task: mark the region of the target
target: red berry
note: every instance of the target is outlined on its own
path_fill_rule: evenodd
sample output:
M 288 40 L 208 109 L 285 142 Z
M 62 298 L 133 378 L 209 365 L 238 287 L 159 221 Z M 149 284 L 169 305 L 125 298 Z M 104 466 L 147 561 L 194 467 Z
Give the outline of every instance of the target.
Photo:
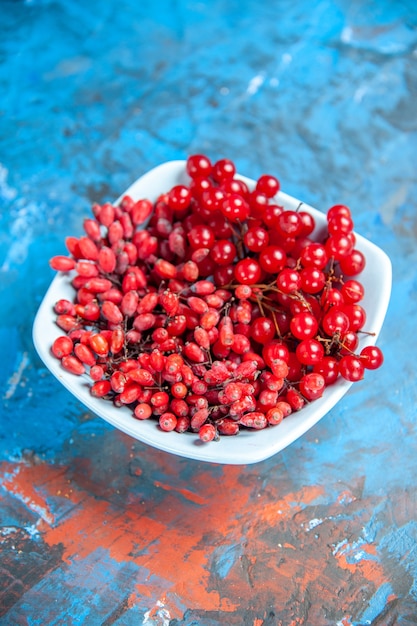
M 200 427 L 200 428 L 198 432 L 198 435 L 201 441 L 205 442 L 209 442 L 216 438 L 216 430 L 214 425 L 209 423 L 207 423 Z
M 267 317 L 261 316 L 255 320 L 252 324 L 251 329 L 251 338 L 257 342 L 264 345 L 268 344 L 274 337 L 276 333 L 275 326 L 273 320 Z
M 56 358 L 61 359 L 65 356 L 71 355 L 73 348 L 73 341 L 68 337 L 64 335 L 59 337 L 53 342 L 51 350 L 53 354 Z
M 109 394 L 112 391 L 110 381 L 106 380 L 100 380 L 95 382 L 91 387 L 90 392 L 92 396 L 99 398 L 103 398 Z
M 341 288 L 341 292 L 346 303 L 357 303 L 363 299 L 364 295 L 364 288 L 362 284 L 358 281 L 354 279 L 350 279 L 345 281 Z
M 348 330 L 350 325 L 350 321 L 348 316 L 340 309 L 333 307 L 323 316 L 321 323 L 322 327 L 324 331 L 328 336 L 332 336 L 337 333 L 340 335 L 344 335 Z
M 277 222 L 277 227 L 279 234 L 285 238 L 292 237 L 296 237 L 300 235 L 302 231 L 303 227 L 303 223 L 301 218 L 298 212 L 289 210 L 284 210 L 279 216 Z
M 365 346 L 361 351 L 359 356 L 365 368 L 371 370 L 379 368 L 383 363 L 384 359 L 382 351 L 376 346 Z
M 364 373 L 364 365 L 360 358 L 354 355 L 347 355 L 343 356 L 339 363 L 339 371 L 342 377 L 351 382 L 356 382 L 363 379 Z
M 210 254 L 213 260 L 216 264 L 221 266 L 228 265 L 232 263 L 236 255 L 236 247 L 233 242 L 228 240 L 223 239 L 216 241 L 211 250 Z
M 239 431 L 239 425 L 236 421 L 229 418 L 225 418 L 216 422 L 217 429 L 220 435 L 225 435 L 230 436 L 237 435 Z
M 212 176 L 215 181 L 221 183 L 228 179 L 233 179 L 236 172 L 236 168 L 234 164 L 230 159 L 225 158 L 221 159 L 214 163 L 212 170 Z
M 328 258 L 325 246 L 320 243 L 311 243 L 302 249 L 300 258 L 301 262 L 304 267 L 315 267 L 318 269 L 323 269 L 326 265 L 328 261 Z
M 317 334 L 318 328 L 318 323 L 315 317 L 310 312 L 304 311 L 293 316 L 293 317 L 290 323 L 290 328 L 292 333 L 297 339 L 301 340 L 313 338 Z
M 307 365 L 314 365 L 322 360 L 324 353 L 324 349 L 322 344 L 318 341 L 314 339 L 306 339 L 299 343 L 296 349 L 296 355 L 298 359 L 302 364 Z
M 265 175 L 260 176 L 256 184 L 256 190 L 264 194 L 269 198 L 271 198 L 277 194 L 280 188 L 280 184 L 277 178 L 271 175 Z
M 267 230 L 259 226 L 254 226 L 248 230 L 245 234 L 243 238 L 244 243 L 249 250 L 253 252 L 259 252 L 267 246 L 269 242 L 269 235 Z
M 267 426 L 268 422 L 266 417 L 264 413 L 258 411 L 258 412 L 253 411 L 242 416 L 239 420 L 239 424 L 243 425 L 247 427 L 259 430 L 263 429 Z
M 351 215 L 351 211 L 347 206 L 343 205 L 335 205 L 328 209 L 327 214 L 327 219 L 330 220 L 335 217 L 339 215 L 344 215 L 348 217 L 352 216 Z
M 239 261 L 236 265 L 234 269 L 234 274 L 235 278 L 239 283 L 247 285 L 252 285 L 258 283 L 260 279 L 261 275 L 261 269 L 259 263 L 255 259 L 247 258 Z
M 147 403 L 141 403 L 137 404 L 134 410 L 134 415 L 137 419 L 142 420 L 150 418 L 152 414 L 152 407 Z
M 248 218 L 250 210 L 249 204 L 246 201 L 240 194 L 230 194 L 224 199 L 221 210 L 224 216 L 231 222 L 244 222 Z
M 159 425 L 161 429 L 168 432 L 173 430 L 175 429 L 177 424 L 177 420 L 176 416 L 172 413 L 168 412 L 164 412 L 159 418 Z
M 345 256 L 340 259 L 340 269 L 344 275 L 353 276 L 360 274 L 364 270 L 366 263 L 365 257 L 362 252 L 354 248 L 349 254 Z
M 67 272 L 72 270 L 76 267 L 76 263 L 74 259 L 70 257 L 67 257 L 62 255 L 58 255 L 51 258 L 49 263 L 52 269 L 63 272 Z
M 95 365 L 97 360 L 96 356 L 93 352 L 88 346 L 81 343 L 79 343 L 74 346 L 74 352 L 78 359 L 83 363 L 91 367 Z
M 324 356 L 322 360 L 318 363 L 314 365 L 313 370 L 316 373 L 321 374 L 324 379 L 326 385 L 330 385 L 334 383 L 337 379 L 339 374 L 339 369 L 338 362 L 336 358 L 331 356 Z
M 319 398 L 322 396 L 325 389 L 325 379 L 321 374 L 316 372 L 305 374 L 302 378 L 299 385 L 300 391 L 306 399 L 311 401 Z
M 174 211 L 181 211 L 188 208 L 191 200 L 191 193 L 188 187 L 181 185 L 175 185 L 170 191 L 167 197 L 167 202 L 169 207 Z
M 85 373 L 85 367 L 81 361 L 75 356 L 69 355 L 64 355 L 61 360 L 61 363 L 64 369 L 71 373 L 79 376 Z
M 188 157 L 186 165 L 186 170 L 189 176 L 194 179 L 199 178 L 206 177 L 210 176 L 212 168 L 212 164 L 207 156 L 199 154 L 195 154 Z
M 301 285 L 301 278 L 299 272 L 293 269 L 289 268 L 285 268 L 278 274 L 277 279 L 277 288 L 285 294 L 289 294 L 294 292 L 300 289 Z
M 273 274 L 280 272 L 285 267 L 287 258 L 285 253 L 283 249 L 278 246 L 271 245 L 263 248 L 259 256 L 259 262 L 261 267 L 264 271 L 268 273 Z

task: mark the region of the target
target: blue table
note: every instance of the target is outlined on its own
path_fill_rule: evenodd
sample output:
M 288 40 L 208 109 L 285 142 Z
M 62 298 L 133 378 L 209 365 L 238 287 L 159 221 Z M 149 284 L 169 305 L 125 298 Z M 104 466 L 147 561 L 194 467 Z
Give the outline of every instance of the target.
M 41 2 L 2 2 L 0 141 L 1 366 L 0 497 L 0 623 L 174 626 L 248 625 L 255 626 L 413 624 L 417 615 L 416 385 L 417 149 L 417 8 L 411 3 L 316 2 L 213 2 Z M 352 388 L 344 400 L 305 436 L 269 460 L 250 466 L 217 466 L 175 457 L 145 446 L 110 427 L 75 401 L 45 368 L 34 350 L 31 334 L 34 315 L 54 274 L 47 263 L 52 255 L 65 252 L 64 238 L 78 234 L 92 202 L 112 201 L 141 174 L 160 163 L 199 152 L 233 159 L 241 173 L 255 178 L 265 172 L 277 174 L 285 191 L 323 210 L 338 202 L 351 206 L 357 230 L 383 248 L 393 261 L 393 296 L 379 341 L 386 364 Z

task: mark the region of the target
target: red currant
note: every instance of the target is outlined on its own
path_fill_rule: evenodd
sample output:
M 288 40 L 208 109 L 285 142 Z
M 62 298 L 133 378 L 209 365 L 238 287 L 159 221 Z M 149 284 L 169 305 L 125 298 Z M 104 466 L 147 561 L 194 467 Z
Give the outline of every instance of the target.
M 211 175 L 212 165 L 208 157 L 204 155 L 199 154 L 195 154 L 188 157 L 186 164 L 186 170 L 189 176 L 194 179 L 202 178 L 206 178 Z
M 376 369 L 382 366 L 384 360 L 382 351 L 376 346 L 365 346 L 361 351 L 359 356 L 365 368 L 371 370 Z
M 239 261 L 236 265 L 234 269 L 234 274 L 235 278 L 239 283 L 247 285 L 252 285 L 258 283 L 260 279 L 261 275 L 261 268 L 259 264 L 255 259 L 247 258 Z
M 234 164 L 230 159 L 225 158 L 219 160 L 213 165 L 212 172 L 212 177 L 216 182 L 221 183 L 228 179 L 233 179 L 236 172 L 236 168 Z
M 310 312 L 304 311 L 293 316 L 291 320 L 290 327 L 292 333 L 296 338 L 300 340 L 309 339 L 313 338 L 317 334 L 318 328 L 318 323 L 315 317 Z
M 260 176 L 256 184 L 256 190 L 264 194 L 269 198 L 274 197 L 278 192 L 280 188 L 280 184 L 277 178 L 271 175 L 265 175 Z
M 360 358 L 354 355 L 347 355 L 343 356 L 339 363 L 339 372 L 343 378 L 351 382 L 356 382 L 363 379 L 364 373 L 364 365 Z

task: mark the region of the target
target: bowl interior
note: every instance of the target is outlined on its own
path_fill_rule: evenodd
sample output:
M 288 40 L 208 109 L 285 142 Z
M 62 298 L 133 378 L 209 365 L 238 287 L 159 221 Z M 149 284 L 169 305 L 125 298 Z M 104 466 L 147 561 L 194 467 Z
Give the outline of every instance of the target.
M 326 389 L 322 397 L 303 408 L 300 412 L 291 414 L 280 425 L 259 431 L 242 431 L 235 437 L 221 437 L 219 441 L 203 444 L 193 433 L 162 432 L 154 420 L 139 421 L 133 418 L 129 407 L 116 408 L 112 403 L 91 397 L 87 378 L 75 376 L 65 371 L 56 358 L 52 356 L 50 348 L 55 338 L 62 334 L 55 322 L 54 303 L 61 298 L 73 299 L 74 292 L 71 286 L 71 274 L 56 274 L 38 310 L 33 327 L 33 337 L 35 348 L 46 366 L 61 383 L 90 410 L 114 426 L 137 440 L 170 453 L 198 460 L 224 464 L 250 464 L 266 459 L 288 446 L 307 431 L 332 409 L 353 384 L 341 379 Z M 356 246 L 366 255 L 367 264 L 360 277 L 365 289 L 363 304 L 367 314 L 366 328 L 374 334 L 370 336 L 363 335 L 360 340 L 360 348 L 375 343 L 381 329 L 388 306 L 391 289 L 391 264 L 389 258 L 381 249 L 365 238 L 355 233 L 357 238 Z M 122 194 L 116 203 L 127 193 L 135 199 L 146 198 L 152 201 L 175 185 L 186 182 L 185 161 L 173 161 L 158 166 L 141 177 Z M 326 227 L 326 216 L 307 204 L 302 207 L 312 214 L 316 222 L 315 236 L 319 237 Z M 297 209 L 300 201 L 280 191 L 276 200 L 287 209 Z M 253 180 L 240 176 L 250 186 L 255 185 Z

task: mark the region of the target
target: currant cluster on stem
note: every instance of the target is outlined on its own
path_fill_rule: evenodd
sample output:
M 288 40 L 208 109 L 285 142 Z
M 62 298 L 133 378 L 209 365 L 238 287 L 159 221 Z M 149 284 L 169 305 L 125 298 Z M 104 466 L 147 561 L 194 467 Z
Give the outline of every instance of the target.
M 325 389 L 340 377 L 352 382 L 363 379 L 365 369 L 377 369 L 383 362 L 382 352 L 377 346 L 367 346 L 358 351 L 359 334 L 365 332 L 366 312 L 361 304 L 365 290 L 358 277 L 365 266 L 365 257 L 357 247 L 351 212 L 345 205 L 333 205 L 327 212 L 327 234 L 320 242 L 314 238 L 315 220 L 301 205 L 295 211 L 279 204 L 280 183 L 275 176 L 261 175 L 251 189 L 236 174 L 235 164 L 228 158 L 212 163 L 206 155 L 191 155 L 186 161 L 189 184 L 178 184 L 153 201 L 124 196 L 119 205 L 94 203 L 91 216 L 83 221 L 84 235 L 65 239 L 69 254 L 52 257 L 49 264 L 57 271 L 72 272 L 73 300 L 62 299 L 55 303 L 56 323 L 63 332 L 52 344 L 52 353 L 69 373 L 88 376 L 92 395 L 131 408 L 133 417 L 140 420 L 155 418 L 163 431 L 195 432 L 203 442 L 238 433 L 241 428 L 260 429 L 278 424 L 290 414 L 322 396 Z

